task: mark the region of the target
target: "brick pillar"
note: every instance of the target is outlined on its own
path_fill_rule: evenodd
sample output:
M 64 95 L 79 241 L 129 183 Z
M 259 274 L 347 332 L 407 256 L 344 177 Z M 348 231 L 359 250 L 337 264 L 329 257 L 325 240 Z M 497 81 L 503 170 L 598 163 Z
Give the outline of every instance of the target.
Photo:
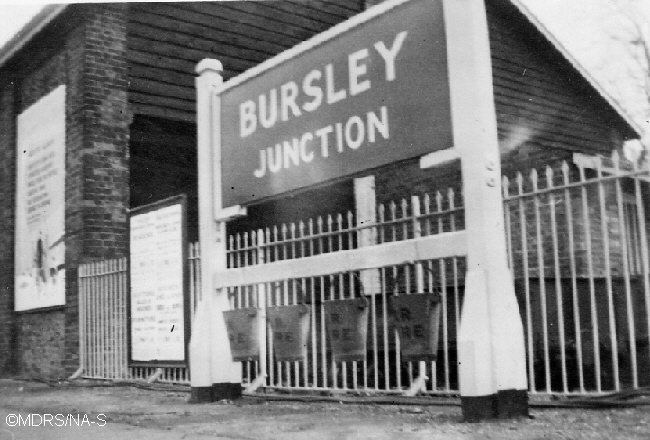
M 79 264 L 91 260 L 124 257 L 128 250 L 128 236 L 127 211 L 129 204 L 129 128 L 131 118 L 127 102 L 128 80 L 126 54 L 126 37 L 127 5 L 117 3 L 86 6 L 87 19 L 85 24 L 83 50 L 79 52 L 71 48 L 68 66 L 70 76 L 81 75 L 81 89 L 67 93 L 73 108 L 79 103 L 83 104 L 83 111 L 68 115 L 72 119 L 81 118 L 83 132 L 69 131 L 66 192 L 66 232 L 71 237 L 66 243 L 66 266 L 65 369 L 67 375 L 77 370 L 79 355 L 78 300 L 77 269 Z M 70 148 L 73 139 L 82 139 L 78 149 Z M 83 67 L 81 71 L 73 72 L 80 62 Z

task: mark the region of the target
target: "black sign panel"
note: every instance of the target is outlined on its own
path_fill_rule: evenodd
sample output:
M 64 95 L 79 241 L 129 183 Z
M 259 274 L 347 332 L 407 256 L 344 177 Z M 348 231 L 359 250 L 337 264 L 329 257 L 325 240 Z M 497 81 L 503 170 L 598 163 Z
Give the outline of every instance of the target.
M 390 307 L 391 317 L 397 329 L 400 339 L 402 359 L 406 361 L 415 361 L 436 360 L 437 356 L 439 336 L 440 308 L 441 310 L 440 299 L 438 295 L 424 293 L 420 294 L 410 294 L 390 297 Z
M 267 319 L 270 324 L 272 332 L 272 341 L 274 354 L 277 361 L 305 361 L 307 350 L 307 339 L 309 334 L 310 324 L 310 306 L 304 305 L 291 305 L 289 306 L 279 306 L 267 308 Z
M 326 317 L 327 329 L 330 344 L 334 361 L 338 362 L 345 361 L 362 361 L 366 360 L 367 346 L 368 318 L 368 302 L 366 298 L 355 298 L 329 301 L 324 302 L 324 309 Z
M 250 307 L 228 311 L 224 311 L 223 314 L 228 334 L 233 361 L 254 361 L 259 360 L 259 317 L 258 308 Z
M 244 205 L 257 200 L 420 155 L 453 146 L 452 136 L 445 28 L 441 0 L 411 0 L 334 36 L 261 73 L 221 93 L 221 133 L 223 206 Z

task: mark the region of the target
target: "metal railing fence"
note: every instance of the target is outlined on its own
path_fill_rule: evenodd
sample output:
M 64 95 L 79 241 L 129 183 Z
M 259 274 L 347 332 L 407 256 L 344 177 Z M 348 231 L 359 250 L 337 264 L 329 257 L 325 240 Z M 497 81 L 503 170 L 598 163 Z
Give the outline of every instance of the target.
M 79 265 L 79 319 L 80 361 L 81 377 L 93 379 L 136 380 L 145 380 L 155 376 L 157 381 L 163 382 L 189 384 L 189 370 L 184 367 L 128 367 L 128 360 L 127 326 L 128 276 L 128 262 L 127 258 L 99 261 Z M 189 244 L 188 257 L 190 280 L 191 309 L 194 310 L 199 297 L 199 284 L 200 268 L 198 243 Z
M 464 281 L 464 258 L 455 258 L 415 262 L 369 270 L 340 273 L 301 279 L 287 279 L 281 282 L 229 288 L 232 309 L 264 304 L 268 307 L 305 303 L 311 305 L 311 324 L 307 344 L 307 356 L 304 362 L 279 362 L 275 360 L 272 338 L 268 338 L 267 356 L 258 361 L 245 362 L 243 368 L 245 381 L 252 383 L 259 372 L 265 371 L 268 377 L 265 386 L 289 389 L 336 389 L 358 391 L 402 392 L 411 387 L 417 378 L 430 377 L 426 392 L 447 394 L 456 392 L 457 384 L 455 336 L 458 326 Z M 449 191 L 444 195 L 438 194 L 433 198 L 426 196 L 378 206 L 378 222 L 374 225 L 358 226 L 351 212 L 235 235 L 230 238 L 228 249 L 228 267 L 233 268 L 312 256 L 358 248 L 360 234 L 370 232 L 377 237 L 378 244 L 410 239 L 457 230 L 457 225 L 462 223 L 462 210 L 453 191 Z M 388 315 L 388 300 L 390 296 L 434 291 L 442 296 L 441 347 L 438 362 L 406 362 L 401 359 L 400 344 L 396 329 Z M 369 298 L 368 351 L 365 361 L 335 362 L 327 342 L 324 306 L 327 301 L 364 297 Z
M 646 207 L 650 199 L 648 166 L 639 167 L 620 161 L 616 154 L 610 159 L 577 158 L 576 165 L 566 163 L 503 179 L 505 222 L 510 264 L 525 331 L 529 388 L 532 393 L 575 394 L 599 393 L 650 385 L 650 287 Z M 266 355 L 258 362 L 242 363 L 244 382 L 252 383 L 261 370 L 268 374 L 264 386 L 288 389 L 348 390 L 362 392 L 402 392 L 426 375 L 430 378 L 425 387 L 427 394 L 457 393 L 456 338 L 464 290 L 465 258 L 411 262 L 382 268 L 232 288 L 228 289 L 232 308 L 306 303 L 312 305 L 306 362 L 275 362 L 272 341 L 267 337 Z M 451 190 L 378 205 L 376 224 L 358 226 L 352 213 L 331 215 L 229 236 L 228 268 L 235 268 L 308 257 L 357 248 L 370 240 L 380 244 L 464 229 L 462 196 Z M 80 355 L 85 377 L 145 379 L 156 373 L 161 381 L 187 383 L 190 377 L 184 368 L 158 370 L 126 367 L 126 260 L 90 263 L 80 268 Z M 440 346 L 437 362 L 402 362 L 399 341 L 386 309 L 390 296 L 433 291 L 441 294 Z M 327 339 L 323 303 L 330 300 L 363 297 L 369 298 L 368 350 L 365 362 L 333 362 Z M 199 244 L 191 244 L 189 252 L 192 310 L 200 297 Z

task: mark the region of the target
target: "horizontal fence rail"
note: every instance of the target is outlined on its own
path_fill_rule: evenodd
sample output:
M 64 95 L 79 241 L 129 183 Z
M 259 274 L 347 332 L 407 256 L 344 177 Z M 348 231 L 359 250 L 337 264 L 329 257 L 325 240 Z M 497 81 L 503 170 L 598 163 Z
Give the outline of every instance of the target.
M 267 374 L 266 387 L 289 389 L 334 389 L 369 392 L 402 393 L 426 376 L 431 378 L 424 388 L 429 393 L 443 394 L 458 393 L 455 338 L 458 327 L 464 282 L 465 235 L 456 226 L 462 224 L 462 212 L 453 190 L 432 199 L 428 196 L 378 206 L 378 223 L 373 225 L 357 226 L 352 212 L 234 235 L 228 242 L 228 270 L 215 276 L 215 283 L 228 288 L 232 309 L 263 305 L 267 307 L 301 304 L 310 304 L 310 331 L 307 343 L 307 355 L 304 361 L 276 361 L 272 337 L 267 337 L 266 355 L 259 360 L 243 363 L 243 377 L 251 384 L 259 374 Z M 438 360 L 434 362 L 402 361 L 396 327 L 389 319 L 388 307 L 389 297 L 416 293 L 438 293 L 442 301 L 441 340 Z M 365 361 L 335 362 L 328 340 L 324 308 L 327 301 L 362 298 L 368 299 L 370 309 L 368 323 L 368 347 Z M 376 237 L 376 244 L 366 250 L 359 247 L 361 233 Z M 422 259 L 434 251 L 449 254 L 446 258 Z M 425 245 L 430 242 L 447 247 L 446 251 Z M 311 274 L 298 278 L 290 276 L 292 266 L 294 274 L 299 272 Z M 399 264 L 382 265 L 391 259 Z M 410 241 L 422 245 L 410 247 Z
M 410 240 L 423 243 L 464 231 L 464 214 L 461 195 L 451 189 L 376 206 L 376 223 L 359 225 L 351 211 L 230 235 L 227 248 L 228 270 L 215 278 L 216 285 L 227 286 L 231 309 L 299 304 L 310 305 L 307 357 L 304 362 L 278 362 L 269 336 L 259 361 L 242 362 L 243 382 L 253 383 L 259 374 L 267 374 L 264 386 L 289 390 L 302 389 L 392 393 L 404 392 L 428 376 L 424 389 L 428 394 L 454 394 L 458 392 L 456 340 L 464 292 L 465 260 L 460 251 L 443 258 L 420 257 L 413 251 L 405 260 L 383 265 L 380 256 L 373 256 L 378 264 L 355 265 L 354 256 L 373 254 L 363 247 L 389 245 L 404 250 Z M 650 385 L 650 282 L 646 209 L 650 197 L 648 164 L 637 166 L 614 155 L 610 159 L 576 155 L 572 164 L 567 162 L 503 178 L 503 197 L 508 254 L 525 334 L 529 388 L 532 393 L 565 394 L 601 393 Z M 80 268 L 80 335 L 81 361 L 86 377 L 146 379 L 154 375 L 167 382 L 189 383 L 189 372 L 185 369 L 126 368 L 126 260 L 91 263 Z M 401 359 L 399 338 L 387 310 L 390 297 L 422 292 L 440 294 L 441 303 L 439 352 L 436 362 L 406 362 Z M 324 308 L 328 301 L 366 297 L 369 308 L 366 361 L 334 362 L 329 344 Z M 189 245 L 191 310 L 200 300 L 200 254 L 198 244 Z M 311 265 L 317 268 L 308 276 L 296 277 L 290 267 L 302 270 Z

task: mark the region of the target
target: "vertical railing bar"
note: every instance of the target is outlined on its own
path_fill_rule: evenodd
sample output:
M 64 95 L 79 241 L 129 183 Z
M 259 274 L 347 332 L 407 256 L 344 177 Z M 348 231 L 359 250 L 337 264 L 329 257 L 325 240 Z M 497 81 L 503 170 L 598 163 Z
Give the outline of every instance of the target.
M 116 319 L 117 282 L 117 260 L 112 260 L 111 282 L 112 286 L 111 293 L 112 291 L 110 308 L 111 336 L 111 348 L 113 368 L 113 379 L 117 379 L 118 369 L 119 371 L 118 363 L 118 359 L 116 351 L 117 350 Z
M 560 344 L 561 369 L 562 377 L 562 388 L 565 394 L 568 392 L 566 357 L 565 328 L 564 320 L 563 301 L 559 257 L 559 251 L 556 210 L 555 205 L 555 196 L 554 192 L 548 192 L 551 221 L 551 226 L 555 281 L 556 298 Z M 547 188 L 554 188 L 554 174 L 551 167 L 547 166 L 546 170 L 547 184 Z
M 86 299 L 85 286 L 85 265 L 80 265 L 78 269 L 78 274 L 79 296 L 78 302 L 79 312 L 79 365 L 83 372 L 87 375 L 86 364 L 86 345 L 85 341 L 86 337 L 85 318 L 85 303 Z
M 537 249 L 537 258 L 541 305 L 542 311 L 542 325 L 543 339 L 546 392 L 551 394 L 550 360 L 549 357 L 548 322 L 545 281 L 545 270 L 544 251 L 543 246 L 544 242 L 541 228 L 540 197 L 539 193 L 533 195 L 535 210 Z M 532 169 L 531 176 L 534 194 L 538 192 L 538 180 L 537 169 Z
M 429 194 L 425 192 L 423 199 L 424 211 L 425 215 L 424 222 L 424 233 L 421 235 L 432 235 L 431 218 L 431 207 L 430 209 L 431 202 Z M 423 278 L 423 284 L 426 284 L 430 293 L 434 291 L 433 275 L 432 277 L 433 268 L 432 270 L 433 261 L 430 260 L 426 262 L 427 268 L 426 283 Z M 436 368 L 435 361 L 430 361 L 431 372 L 430 379 L 431 387 L 431 391 L 435 391 L 437 388 Z
M 642 188 L 640 179 L 637 175 L 634 180 L 636 207 L 636 211 L 638 218 L 638 231 L 640 235 L 640 245 L 643 279 L 644 293 L 646 312 L 647 333 L 650 339 L 650 261 L 648 249 L 647 233 L 646 232 L 647 224 L 645 216 L 645 211 L 644 202 L 642 196 Z M 650 161 L 646 160 L 645 167 L 650 169 Z M 648 356 L 650 359 L 650 344 L 648 344 Z M 638 168 L 636 162 L 634 166 L 635 172 Z
M 619 176 L 615 181 L 615 187 L 618 212 L 619 230 L 623 268 L 625 294 L 629 336 L 631 370 L 632 376 L 632 387 L 636 389 L 638 385 L 637 358 L 635 335 L 636 333 L 634 320 L 633 305 L 631 295 L 631 288 L 628 255 L 627 228 L 625 221 L 623 198 L 621 183 L 619 155 L 615 150 L 612 156 L 615 172 Z
M 445 390 L 450 390 L 449 351 L 448 316 L 448 309 L 447 286 L 445 260 L 440 258 L 439 262 L 440 280 L 439 284 L 440 288 L 440 292 L 442 299 L 442 304 L 443 354 Z M 444 222 L 441 214 L 443 211 L 442 194 L 438 191 L 436 195 L 436 205 L 438 216 L 438 234 L 444 233 Z
M 396 327 L 393 333 L 393 337 L 395 341 L 395 368 L 397 389 L 402 389 L 401 378 L 401 343 Z M 397 225 L 395 221 L 397 218 L 396 212 L 397 212 L 395 203 L 391 202 L 390 206 L 391 216 L 390 220 L 392 221 L 391 227 L 392 237 L 392 242 L 397 241 Z M 399 295 L 399 268 L 396 266 L 392 266 L 393 270 L 394 290 L 393 295 Z
M 107 318 L 108 306 L 107 302 L 109 285 L 108 284 L 109 278 L 108 261 L 102 261 L 103 270 L 102 281 L 101 304 L 101 311 L 102 309 L 101 318 L 102 340 L 102 374 L 103 378 L 108 377 L 110 364 L 109 363 L 107 354 L 107 341 L 108 335 Z
M 596 380 L 596 391 L 601 393 L 602 389 L 600 358 L 599 335 L 599 329 L 597 315 L 597 310 L 595 292 L 595 282 L 593 261 L 592 244 L 591 224 L 589 212 L 588 196 L 586 184 L 587 180 L 585 174 L 585 168 L 579 163 L 579 172 L 580 180 L 583 184 L 581 188 L 583 218 L 583 222 L 585 230 L 585 241 L 587 249 L 587 262 L 590 296 L 590 307 L 593 338 L 595 378 Z
M 504 205 L 505 221 L 505 228 L 507 244 L 508 256 L 508 261 L 511 272 L 514 273 L 514 269 L 512 240 L 511 219 L 511 209 L 510 202 L 506 200 L 503 205 Z M 509 180 L 506 176 L 502 176 L 502 190 L 504 198 L 508 198 L 509 194 Z
M 355 227 L 353 215 L 351 211 L 347 211 L 348 245 L 348 249 L 354 249 L 354 241 Z M 358 361 L 354 360 L 353 359 L 351 367 L 352 369 L 353 389 L 358 391 Z M 350 290 L 350 297 L 352 298 L 357 297 L 357 293 L 355 287 L 354 280 L 355 282 L 355 273 L 352 272 L 348 273 Z M 365 372 L 365 361 L 362 361 L 364 368 L 364 375 L 366 386 L 367 389 L 367 378 Z
M 386 268 L 381 267 L 382 289 L 382 329 L 383 333 L 384 355 L 384 368 L 385 390 L 390 390 L 390 376 L 389 353 L 388 325 L 387 310 L 387 296 L 386 275 Z
M 618 356 L 618 348 L 616 327 L 615 320 L 615 312 L 613 300 L 613 289 L 611 269 L 609 233 L 609 221 L 607 212 L 605 190 L 602 180 L 603 175 L 602 164 L 602 160 L 597 160 L 597 172 L 598 180 L 597 185 L 600 211 L 601 231 L 603 242 L 603 247 L 607 294 L 607 301 L 609 316 L 610 341 L 611 345 L 614 388 L 616 391 L 620 390 Z
M 530 293 L 530 273 L 528 247 L 528 235 L 526 205 L 524 197 L 519 197 L 518 205 L 520 226 L 520 231 L 522 251 L 522 274 L 524 283 L 526 322 L 527 356 L 528 358 L 528 370 L 529 388 L 532 393 L 536 393 L 536 383 L 534 367 L 535 357 L 533 339 L 532 311 Z M 518 191 L 518 195 L 521 196 L 524 192 L 523 185 L 524 179 L 522 173 L 518 172 L 516 178 Z M 516 273 L 514 277 L 516 280 Z
M 569 242 L 569 255 L 571 276 L 574 324 L 576 343 L 576 349 L 577 363 L 579 382 L 579 389 L 581 393 L 585 393 L 584 384 L 583 357 L 582 350 L 582 340 L 581 327 L 580 310 L 578 294 L 575 249 L 573 212 L 570 189 L 566 188 L 564 192 L 565 198 L 565 206 L 566 218 Z M 569 185 L 569 166 L 565 160 L 562 164 L 563 182 L 565 187 Z
M 336 219 L 337 217 L 337 233 L 338 251 L 343 250 L 344 240 L 343 223 L 343 219 L 342 214 L 338 213 Z M 341 299 L 345 299 L 345 274 L 339 272 L 338 277 L 339 291 L 337 296 Z M 342 386 L 343 389 L 348 389 L 348 385 L 347 362 L 341 362 L 341 366 Z

